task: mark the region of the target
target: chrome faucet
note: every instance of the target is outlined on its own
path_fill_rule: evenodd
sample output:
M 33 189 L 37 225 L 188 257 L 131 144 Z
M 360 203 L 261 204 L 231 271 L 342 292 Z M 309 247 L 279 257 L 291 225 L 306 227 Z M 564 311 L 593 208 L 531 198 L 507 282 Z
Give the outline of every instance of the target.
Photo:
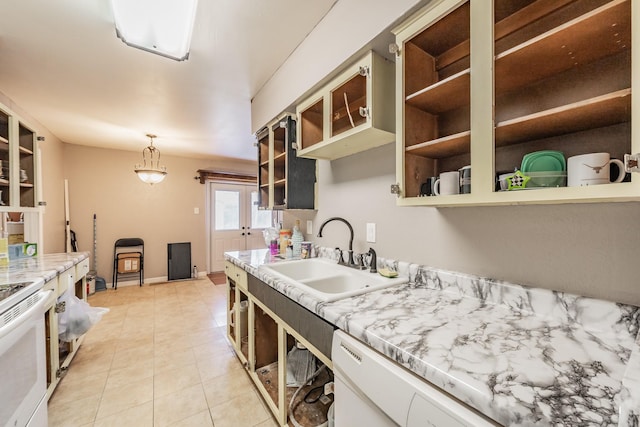
M 340 221 L 346 224 L 350 232 L 350 236 L 348 252 L 348 260 L 346 264 L 342 259 L 342 256 L 340 256 L 339 263 L 350 267 L 359 268 L 358 264 L 354 262 L 353 251 L 353 247 L 354 233 L 353 229 L 351 225 L 348 221 L 343 218 L 339 217 L 332 217 L 323 222 L 318 232 L 317 237 L 322 237 L 322 231 L 326 224 L 333 221 Z

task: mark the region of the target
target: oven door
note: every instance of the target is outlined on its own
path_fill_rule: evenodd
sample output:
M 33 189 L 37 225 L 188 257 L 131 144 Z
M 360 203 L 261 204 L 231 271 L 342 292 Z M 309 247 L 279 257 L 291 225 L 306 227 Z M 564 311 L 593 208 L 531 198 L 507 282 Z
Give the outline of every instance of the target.
M 43 321 L 44 309 L 51 299 L 53 291 L 49 290 L 36 292 L 0 315 L 0 377 L 2 381 L 0 388 L 0 426 L 27 426 L 34 415 L 34 420 L 45 420 L 45 424 L 39 424 L 46 426 L 46 404 L 41 404 L 46 395 L 46 365 L 44 323 Z

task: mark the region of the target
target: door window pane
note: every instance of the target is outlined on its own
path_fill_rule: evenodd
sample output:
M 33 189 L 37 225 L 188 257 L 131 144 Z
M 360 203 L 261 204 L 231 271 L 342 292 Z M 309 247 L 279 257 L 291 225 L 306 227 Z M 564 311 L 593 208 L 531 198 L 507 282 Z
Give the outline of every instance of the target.
M 251 229 L 259 229 L 271 227 L 271 222 L 272 214 L 271 210 L 259 210 L 258 208 L 259 200 L 257 191 L 251 191 Z
M 238 230 L 240 227 L 240 196 L 238 191 L 229 191 L 215 190 L 215 230 Z

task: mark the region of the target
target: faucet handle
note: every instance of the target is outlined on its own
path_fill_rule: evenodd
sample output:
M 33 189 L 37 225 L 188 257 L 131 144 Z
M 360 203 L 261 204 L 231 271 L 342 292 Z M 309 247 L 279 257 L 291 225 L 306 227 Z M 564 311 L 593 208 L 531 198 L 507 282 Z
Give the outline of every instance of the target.
M 340 248 L 336 247 L 335 250 L 338 256 L 338 264 L 344 264 L 343 255 L 342 251 Z

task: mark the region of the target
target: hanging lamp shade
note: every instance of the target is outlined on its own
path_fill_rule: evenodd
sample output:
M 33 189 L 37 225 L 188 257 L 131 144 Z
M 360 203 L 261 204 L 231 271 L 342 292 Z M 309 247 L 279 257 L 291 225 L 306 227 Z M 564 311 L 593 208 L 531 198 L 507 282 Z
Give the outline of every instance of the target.
M 153 146 L 153 140 L 157 135 L 147 134 L 150 139 L 150 145 L 143 150 L 143 163 L 135 166 L 134 171 L 142 181 L 152 185 L 163 181 L 167 174 L 166 167 L 164 166 L 160 166 L 160 151 Z

